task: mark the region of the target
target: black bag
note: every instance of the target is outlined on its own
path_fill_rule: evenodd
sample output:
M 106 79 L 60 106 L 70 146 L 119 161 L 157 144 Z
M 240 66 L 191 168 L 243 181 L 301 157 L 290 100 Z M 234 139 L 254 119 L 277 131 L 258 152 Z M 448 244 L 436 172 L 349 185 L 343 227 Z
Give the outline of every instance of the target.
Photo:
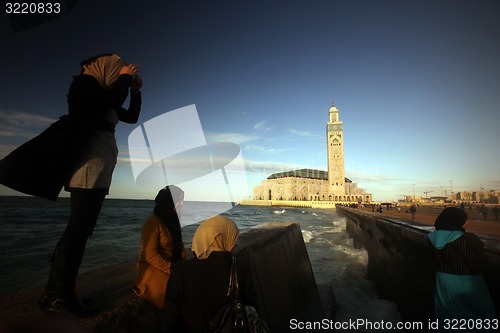
M 23 193 L 49 199 L 55 201 L 64 184 L 74 172 L 77 160 L 84 143 L 84 138 L 82 134 L 82 127 L 72 116 L 65 115 L 40 134 L 17 148 L 0 161 L 0 183 L 6 186 Z
M 216 315 L 214 319 L 209 322 L 209 332 L 218 333 L 244 332 L 247 333 L 271 333 L 266 323 L 261 319 L 259 317 L 257 312 L 253 306 L 243 305 L 239 299 L 238 301 L 239 289 L 236 267 L 236 258 L 232 256 L 232 263 L 228 291 L 226 300 L 221 308 Z

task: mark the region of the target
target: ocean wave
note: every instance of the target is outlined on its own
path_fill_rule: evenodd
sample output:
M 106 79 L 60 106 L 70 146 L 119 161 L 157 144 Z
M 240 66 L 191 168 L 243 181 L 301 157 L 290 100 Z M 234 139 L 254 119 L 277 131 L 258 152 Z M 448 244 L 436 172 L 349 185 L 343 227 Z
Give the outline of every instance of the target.
M 305 243 L 309 243 L 311 240 L 315 238 L 313 232 L 306 230 L 302 230 L 302 235 Z

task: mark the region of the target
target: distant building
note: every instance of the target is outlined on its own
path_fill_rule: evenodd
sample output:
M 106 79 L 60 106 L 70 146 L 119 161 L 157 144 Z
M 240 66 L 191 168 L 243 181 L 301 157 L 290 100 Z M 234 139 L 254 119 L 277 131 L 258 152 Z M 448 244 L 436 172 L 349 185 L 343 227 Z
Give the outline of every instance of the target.
M 477 198 L 480 203 L 491 204 L 497 204 L 499 203 L 500 191 L 492 190 L 485 192 L 482 191 L 477 194 L 478 198 Z
M 332 106 L 329 111 L 329 120 L 326 127 L 327 147 L 327 157 L 328 171 L 309 169 L 304 169 L 272 174 L 265 180 L 263 180 L 260 186 L 255 186 L 253 196 L 255 200 L 290 200 L 313 201 L 327 201 L 348 203 L 351 202 L 372 202 L 372 194 L 367 193 L 364 189 L 357 188 L 357 185 L 345 177 L 344 158 L 344 145 L 343 124 L 339 117 L 339 112 L 332 102 Z
M 461 192 L 457 192 L 453 200 L 464 201 L 470 202 L 474 202 L 478 199 L 477 198 L 476 192 L 463 191 Z

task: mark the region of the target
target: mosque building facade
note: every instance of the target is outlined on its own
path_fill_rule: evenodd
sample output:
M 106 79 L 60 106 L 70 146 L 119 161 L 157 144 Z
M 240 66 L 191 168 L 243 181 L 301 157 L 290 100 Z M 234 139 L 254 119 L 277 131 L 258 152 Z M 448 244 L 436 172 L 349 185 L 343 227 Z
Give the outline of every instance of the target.
M 345 177 L 344 152 L 344 141 L 343 124 L 339 117 L 339 112 L 332 102 L 332 106 L 329 111 L 329 119 L 326 125 L 327 157 L 328 171 L 309 169 L 303 169 L 285 172 L 275 173 L 263 180 L 260 186 L 255 186 L 253 192 L 253 200 L 257 201 L 261 200 L 284 201 L 304 201 L 346 203 L 371 203 L 372 199 L 372 194 L 368 193 L 363 189 L 357 187 L 357 185 Z

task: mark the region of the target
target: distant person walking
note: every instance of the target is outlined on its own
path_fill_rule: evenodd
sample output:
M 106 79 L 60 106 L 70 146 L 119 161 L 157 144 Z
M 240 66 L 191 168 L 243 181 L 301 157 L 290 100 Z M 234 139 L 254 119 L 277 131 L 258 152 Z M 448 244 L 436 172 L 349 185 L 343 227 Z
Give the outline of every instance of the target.
M 70 202 L 70 218 L 65 230 L 52 255 L 48 281 L 39 303 L 40 309 L 46 311 L 63 312 L 82 317 L 96 314 L 97 309 L 88 308 L 79 301 L 75 292 L 76 277 L 83 257 L 87 240 L 94 230 L 105 197 L 108 193 L 118 153 L 114 132 L 115 126 L 119 121 L 137 123 L 141 107 L 141 95 L 142 79 L 138 76 L 139 66 L 133 64 L 127 65 L 117 54 L 101 54 L 85 60 L 81 63 L 81 74 L 74 77 L 67 96 L 70 117 L 76 119 L 82 132 L 83 147 L 79 154 L 77 168 L 64 187 L 71 193 Z M 121 107 L 130 93 L 130 106 L 128 110 Z
M 500 208 L 498 206 L 494 206 L 496 207 L 492 208 L 492 214 L 494 215 L 495 221 L 498 221 L 499 219 Z
M 410 207 L 410 211 L 412 218 L 413 221 L 415 219 L 415 215 L 417 210 L 416 211 L 416 207 L 413 203 Z
M 495 309 L 489 291 L 482 274 L 485 266 L 486 259 L 483 242 L 474 234 L 465 232 L 466 221 L 468 217 L 465 212 L 456 207 L 448 207 L 443 210 L 437 218 L 434 225 L 436 230 L 428 234 L 428 238 L 435 249 L 435 257 L 437 266 L 435 296 L 436 315 L 439 320 L 440 330 L 443 331 L 445 319 L 471 320 L 484 319 L 492 320 L 496 318 Z M 469 327 L 468 332 L 477 332 Z
M 483 217 L 484 220 L 486 220 L 489 212 L 488 208 L 483 204 L 482 206 L 481 204 L 480 212 Z

